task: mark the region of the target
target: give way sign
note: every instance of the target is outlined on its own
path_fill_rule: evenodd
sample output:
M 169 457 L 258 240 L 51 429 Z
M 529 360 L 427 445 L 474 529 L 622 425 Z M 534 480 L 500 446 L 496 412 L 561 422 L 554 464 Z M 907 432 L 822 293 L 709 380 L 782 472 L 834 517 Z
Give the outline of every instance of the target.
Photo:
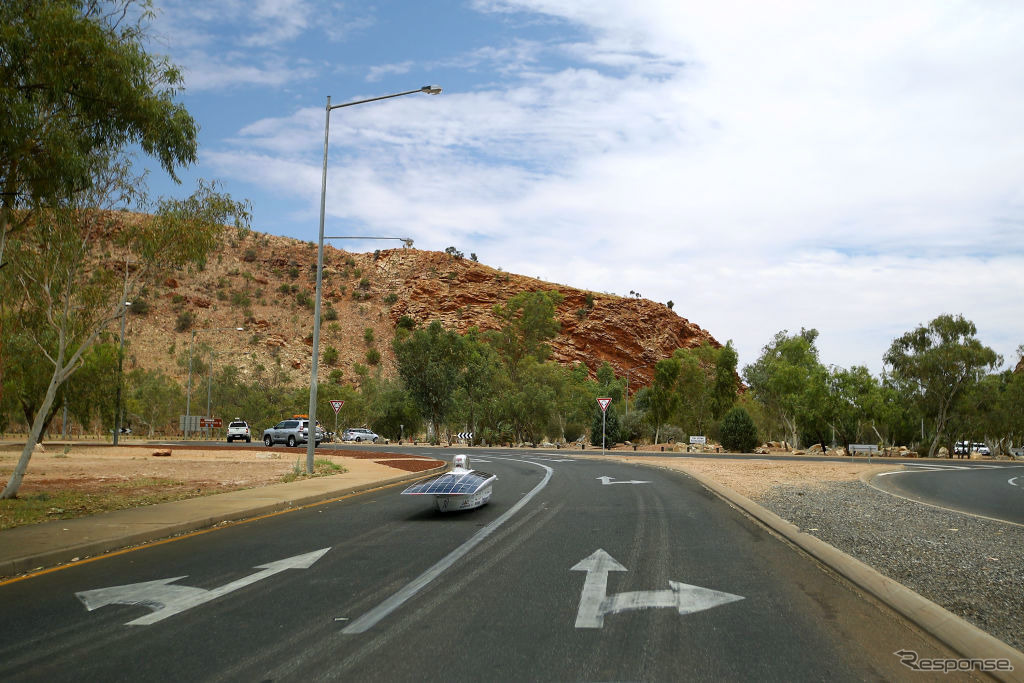
M 613 399 L 610 398 L 596 398 L 597 401 L 603 413 L 606 412 L 607 408 Z
M 345 401 L 343 400 L 331 400 L 330 403 L 335 413 L 338 414 Z

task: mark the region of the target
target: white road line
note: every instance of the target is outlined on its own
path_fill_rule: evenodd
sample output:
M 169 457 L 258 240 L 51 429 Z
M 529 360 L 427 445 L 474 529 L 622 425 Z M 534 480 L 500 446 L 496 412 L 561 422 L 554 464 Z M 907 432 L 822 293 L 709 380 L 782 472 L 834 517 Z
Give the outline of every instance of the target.
M 1019 477 L 1014 477 L 1010 479 L 1009 478 L 1008 483 L 1013 486 L 1019 486 L 1016 482 Z
M 354 621 L 343 630 L 342 634 L 355 634 L 367 631 L 411 598 L 486 538 L 517 512 L 546 486 L 554 470 L 546 465 L 523 460 L 515 460 L 544 468 L 546 472 L 541 482 L 525 495 L 512 507 L 438 562 L 393 595 Z

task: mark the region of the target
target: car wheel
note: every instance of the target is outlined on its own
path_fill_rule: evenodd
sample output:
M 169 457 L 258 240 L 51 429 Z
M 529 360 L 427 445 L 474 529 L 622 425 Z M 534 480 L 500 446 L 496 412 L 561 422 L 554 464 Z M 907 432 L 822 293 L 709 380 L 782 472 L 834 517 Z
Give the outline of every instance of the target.
M 378 438 L 376 437 L 374 438 L 373 439 L 373 443 L 376 444 L 378 440 Z
M 251 438 L 249 437 L 246 438 L 246 443 L 251 443 Z
M 226 439 L 227 443 L 231 443 L 232 441 L 233 440 L 229 437 Z
M 359 443 L 361 442 L 361 437 L 358 437 L 358 435 L 355 439 L 356 442 Z
M 296 445 L 296 440 L 294 436 L 290 434 L 287 440 L 287 445 L 290 447 L 295 447 Z
M 273 443 L 272 437 L 269 435 L 265 435 L 264 440 L 265 446 L 270 447 L 272 447 Z

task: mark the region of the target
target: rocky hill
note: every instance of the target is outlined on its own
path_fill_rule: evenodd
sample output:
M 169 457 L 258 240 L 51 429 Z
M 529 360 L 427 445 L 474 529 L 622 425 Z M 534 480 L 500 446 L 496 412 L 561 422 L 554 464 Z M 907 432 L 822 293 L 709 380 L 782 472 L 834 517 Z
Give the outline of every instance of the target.
M 492 307 L 521 291 L 556 290 L 565 296 L 557 311 L 562 330 L 551 343 L 554 360 L 564 364 L 585 363 L 593 373 L 606 360 L 621 377 L 629 370 L 631 388 L 651 383 L 654 363 L 681 347 L 694 347 L 705 341 L 720 346 L 709 333 L 673 312 L 667 306 L 644 299 L 581 290 L 497 270 L 456 254 L 402 248 L 355 254 L 325 246 L 321 354 L 331 346 L 338 352 L 332 361 L 321 356 L 320 379 L 326 383 L 332 372 L 344 382 L 358 384 L 357 363 L 390 377 L 397 373 L 390 342 L 398 319 L 408 315 L 419 325 L 438 319 L 446 328 L 465 331 L 473 325 L 483 330 L 498 328 Z M 316 244 L 254 232 L 240 237 L 232 231 L 201 271 L 166 275 L 148 284 L 129 316 L 127 330 L 127 367 L 158 368 L 184 383 L 188 363 L 183 363 L 195 332 L 194 356 L 208 359 L 212 351 L 215 369 L 229 363 L 239 367 L 244 377 L 279 367 L 297 387 L 308 382 L 311 356 Z

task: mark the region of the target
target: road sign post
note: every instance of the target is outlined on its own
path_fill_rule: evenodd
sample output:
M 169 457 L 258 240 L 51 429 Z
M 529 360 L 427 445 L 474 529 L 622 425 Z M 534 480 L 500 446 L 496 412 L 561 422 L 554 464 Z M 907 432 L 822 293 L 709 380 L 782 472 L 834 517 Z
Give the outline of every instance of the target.
M 606 432 L 606 417 L 607 409 L 613 399 L 609 398 L 597 398 L 597 401 L 602 411 L 602 456 L 605 452 Z
M 335 426 L 334 432 L 337 436 L 338 422 L 338 415 L 341 408 L 344 404 L 345 400 L 331 400 L 330 403 L 335 413 Z

